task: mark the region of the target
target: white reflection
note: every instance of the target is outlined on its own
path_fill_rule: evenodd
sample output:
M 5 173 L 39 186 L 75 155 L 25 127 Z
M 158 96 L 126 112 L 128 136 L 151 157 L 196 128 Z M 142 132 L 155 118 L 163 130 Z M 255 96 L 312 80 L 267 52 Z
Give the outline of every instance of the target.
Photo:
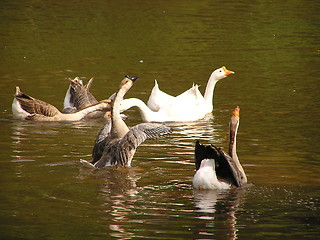
M 196 218 L 208 221 L 206 224 L 207 227 L 211 225 L 218 229 L 222 229 L 227 227 L 228 231 L 228 239 L 231 240 L 237 239 L 237 234 L 238 230 L 236 224 L 237 224 L 236 217 L 236 213 L 242 200 L 242 196 L 244 189 L 240 188 L 235 189 L 221 190 L 208 190 L 202 191 L 198 190 L 194 190 L 194 200 L 197 210 L 194 211 L 198 213 Z M 222 223 L 225 223 L 226 226 L 217 226 Z M 204 233 L 199 232 L 200 236 Z

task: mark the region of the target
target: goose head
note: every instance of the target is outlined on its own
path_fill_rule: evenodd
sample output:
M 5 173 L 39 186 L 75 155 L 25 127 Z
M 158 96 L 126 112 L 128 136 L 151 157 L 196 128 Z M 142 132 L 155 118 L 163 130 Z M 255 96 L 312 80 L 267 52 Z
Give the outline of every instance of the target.
M 230 143 L 231 141 L 233 144 L 234 139 L 233 139 L 237 134 L 237 132 L 239 124 L 240 114 L 240 110 L 239 106 L 237 106 L 232 113 L 232 116 L 230 122 L 230 136 L 232 136 L 234 137 L 230 139 Z
M 135 81 L 136 80 L 140 77 L 138 76 L 131 77 L 127 75 L 126 75 L 124 79 L 120 82 L 119 89 L 119 91 L 117 92 L 115 97 L 114 100 L 118 97 L 120 96 L 123 97 L 126 92 L 130 89 Z
M 211 76 L 215 78 L 217 80 L 223 79 L 224 78 L 232 74 L 234 74 L 234 72 L 229 70 L 224 66 L 220 68 L 215 70 L 215 71 L 212 72 Z
M 121 81 L 118 89 L 119 89 L 114 96 L 110 97 L 112 101 L 112 108 L 114 109 L 115 105 L 116 107 L 116 112 L 118 112 L 120 113 L 120 104 L 123 99 L 124 96 L 133 85 L 134 81 L 139 78 L 139 76 L 131 77 L 130 78 L 127 74 L 122 81 Z

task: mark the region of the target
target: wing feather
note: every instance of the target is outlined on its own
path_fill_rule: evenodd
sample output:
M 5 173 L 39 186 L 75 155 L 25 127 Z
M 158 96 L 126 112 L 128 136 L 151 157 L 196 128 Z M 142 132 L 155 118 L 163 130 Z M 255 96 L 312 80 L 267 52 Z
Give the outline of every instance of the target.
M 22 108 L 22 109 L 31 114 L 40 114 L 45 116 L 52 117 L 60 113 L 60 112 L 57 108 L 50 104 L 40 100 L 34 98 L 28 95 L 22 93 L 14 97 L 16 97 L 16 98 L 19 102 Z
M 111 119 L 108 119 L 104 126 L 100 129 L 96 138 L 92 153 L 92 164 L 96 163 L 101 157 L 104 151 L 107 140 L 110 134 L 111 128 L 111 123 L 112 125 Z
M 137 149 L 141 143 L 148 139 L 155 139 L 160 137 L 171 133 L 171 128 L 168 127 L 162 124 L 150 123 L 142 123 L 133 127 L 119 142 L 117 150 L 118 154 L 117 155 L 119 164 L 123 166 L 127 165 L 128 167 L 131 163 L 131 161 Z
M 216 168 L 216 174 L 218 178 L 228 182 L 238 187 L 243 185 L 242 184 L 240 180 L 240 173 L 232 158 L 220 148 L 217 147 L 213 145 L 209 145 L 205 146 L 206 145 L 200 144 L 198 140 L 196 143 L 195 152 L 195 160 L 196 170 L 198 170 L 203 159 L 213 159 L 215 160 Z

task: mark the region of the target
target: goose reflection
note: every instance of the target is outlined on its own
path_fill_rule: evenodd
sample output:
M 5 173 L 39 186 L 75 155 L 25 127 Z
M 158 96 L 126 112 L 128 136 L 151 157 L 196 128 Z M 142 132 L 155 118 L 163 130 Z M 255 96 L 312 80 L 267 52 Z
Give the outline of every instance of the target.
M 107 168 L 97 169 L 80 168 L 80 177 L 86 181 L 90 178 L 95 178 L 102 181 L 99 187 L 98 193 L 97 202 L 102 202 L 101 207 L 98 208 L 106 220 L 107 226 L 111 231 L 110 236 L 119 239 L 125 239 L 133 237 L 136 234 L 129 229 L 127 223 L 131 221 L 132 213 L 135 212 L 136 204 L 139 200 L 138 194 L 139 190 L 137 183 L 141 177 L 141 169 L 133 167 L 129 168 L 123 167 L 111 167 Z
M 243 194 L 245 190 L 242 188 L 236 188 L 238 189 L 226 190 L 208 190 L 202 191 L 194 190 L 194 199 L 196 218 L 205 221 L 206 228 L 207 230 L 209 225 L 213 227 L 212 232 L 206 231 L 205 235 L 217 235 L 215 229 L 227 229 L 227 232 L 223 235 L 227 235 L 229 240 L 237 239 L 237 234 L 238 230 L 237 225 L 237 220 L 236 213 L 239 209 L 239 205 L 243 202 Z M 203 235 L 204 233 L 200 231 L 196 234 Z

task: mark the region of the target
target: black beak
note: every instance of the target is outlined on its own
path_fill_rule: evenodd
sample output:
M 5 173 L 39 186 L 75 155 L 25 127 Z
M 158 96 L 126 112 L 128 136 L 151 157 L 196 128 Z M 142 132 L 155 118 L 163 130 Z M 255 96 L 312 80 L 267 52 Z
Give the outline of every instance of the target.
M 133 81 L 133 82 L 140 77 L 139 75 L 132 77 L 131 77 L 127 75 L 125 77 Z

